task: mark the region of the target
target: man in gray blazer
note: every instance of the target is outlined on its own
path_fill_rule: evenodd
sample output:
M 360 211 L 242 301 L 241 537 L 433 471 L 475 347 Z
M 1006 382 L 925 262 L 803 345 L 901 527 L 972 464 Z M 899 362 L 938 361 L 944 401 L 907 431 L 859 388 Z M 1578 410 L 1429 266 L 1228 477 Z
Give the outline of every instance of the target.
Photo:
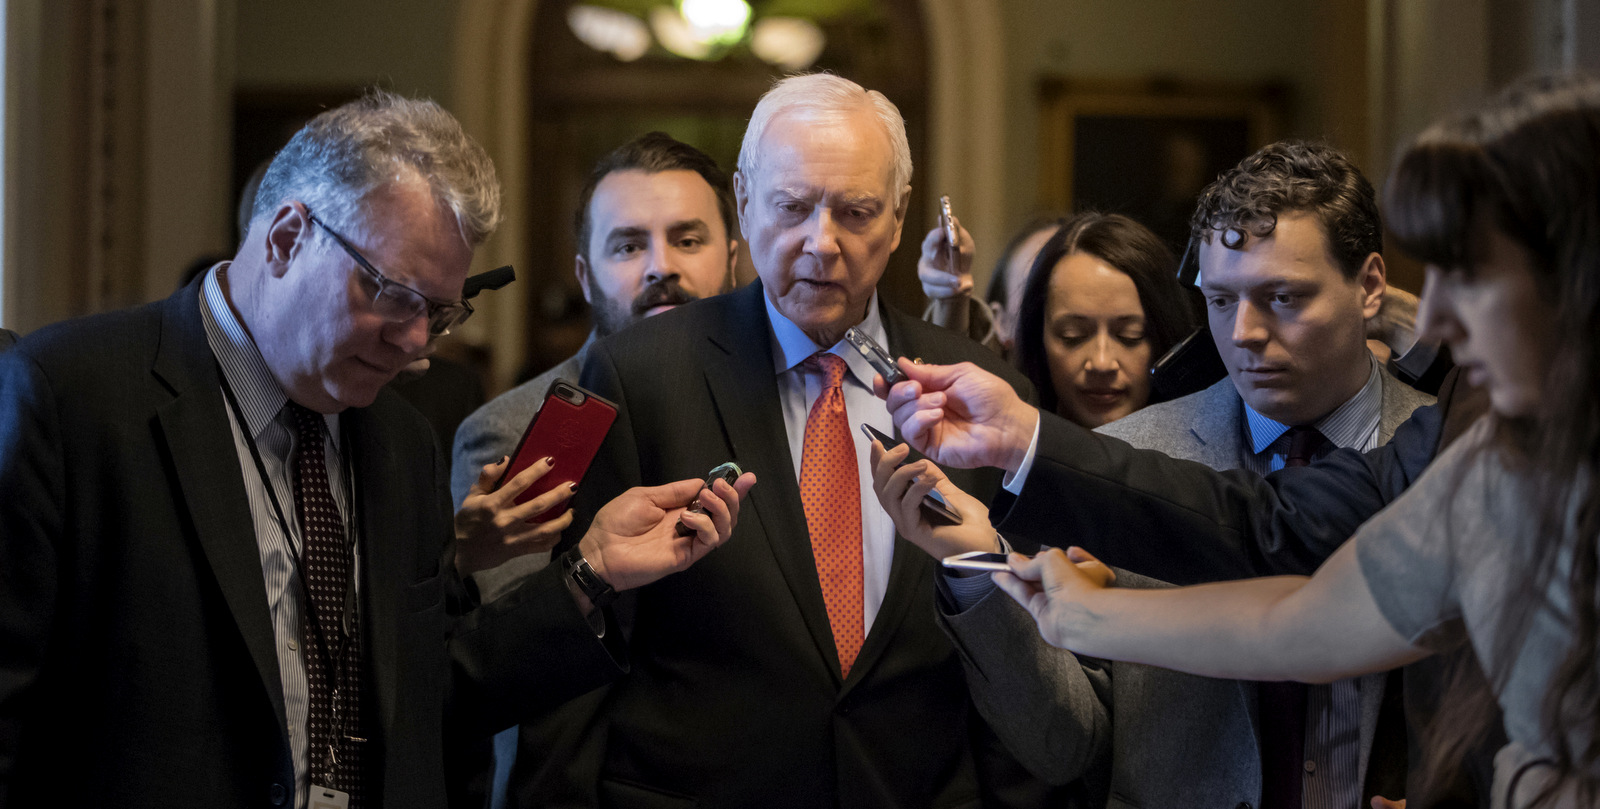
M 1265 147 L 1203 191 L 1193 227 L 1211 330 L 1230 376 L 1206 390 L 1143 410 L 1099 430 L 1136 446 L 1219 469 L 1244 469 L 1260 474 L 1320 457 L 1340 446 L 1364 451 L 1385 443 L 1416 408 L 1434 401 L 1387 374 L 1364 345 L 1365 321 L 1377 313 L 1385 288 L 1380 222 L 1371 186 L 1342 154 L 1323 146 L 1286 143 Z M 1112 806 L 1258 805 L 1325 809 L 1365 806 L 1373 795 L 1394 796 L 1404 780 L 1404 732 L 1380 724 L 1387 689 L 1384 674 L 1309 689 L 1207 679 L 1136 665 L 1081 661 L 1043 643 L 1026 613 L 992 592 L 984 576 L 979 587 L 947 577 L 942 612 L 967 661 L 977 703 L 1027 764 L 1056 779 L 1105 777 Z M 1125 573 L 1120 586 L 1164 586 L 1155 580 Z M 1221 570 L 1192 572 L 1199 581 L 1231 577 Z M 1052 705 L 1047 721 L 1040 721 L 1039 705 Z
M 450 487 L 455 504 L 461 503 L 485 469 L 513 453 L 526 426 L 539 410 L 554 380 L 579 381 L 591 344 L 644 318 L 701 298 L 730 290 L 737 256 L 730 180 L 708 154 L 659 132 L 650 132 L 612 151 L 595 165 L 581 194 L 575 225 L 575 273 L 592 311 L 593 329 L 578 354 L 488 402 L 463 421 L 455 436 Z M 572 734 L 578 732 L 604 692 L 587 695 L 532 726 L 508 729 L 496 737 L 491 786 L 492 806 L 507 806 L 507 788 L 532 803 L 545 804 L 582 779 L 570 778 Z M 472 577 L 480 592 L 490 597 L 514 587 L 549 561 L 548 547 L 532 548 Z M 513 770 L 520 757 L 525 766 Z

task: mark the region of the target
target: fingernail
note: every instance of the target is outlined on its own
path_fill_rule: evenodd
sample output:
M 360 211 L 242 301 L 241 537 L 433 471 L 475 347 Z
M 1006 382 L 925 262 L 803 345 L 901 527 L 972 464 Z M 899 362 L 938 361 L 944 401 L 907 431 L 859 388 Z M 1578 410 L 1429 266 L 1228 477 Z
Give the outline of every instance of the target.
M 575 493 L 577 489 L 578 485 L 576 482 L 570 482 L 566 484 L 569 491 Z
M 499 464 L 503 464 L 509 461 L 509 456 L 502 456 L 502 459 L 497 463 Z
M 547 456 L 541 460 L 546 464 L 552 466 L 554 461 L 553 456 Z

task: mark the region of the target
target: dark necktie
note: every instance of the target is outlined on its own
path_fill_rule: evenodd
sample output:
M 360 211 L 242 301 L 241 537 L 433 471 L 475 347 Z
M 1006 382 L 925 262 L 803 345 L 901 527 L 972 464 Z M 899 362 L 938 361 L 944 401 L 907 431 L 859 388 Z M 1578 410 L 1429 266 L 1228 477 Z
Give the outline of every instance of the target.
M 1289 446 L 1285 459 L 1285 467 L 1301 467 L 1309 465 L 1314 455 L 1328 443 L 1328 439 L 1314 427 L 1290 427 L 1288 432 Z
M 1263 809 L 1300 809 L 1302 803 L 1305 723 L 1307 706 L 1307 688 L 1304 684 L 1289 682 L 1261 683 L 1258 692 L 1262 747 Z M 1316 428 L 1300 426 L 1288 430 L 1289 446 L 1285 459 L 1285 468 L 1308 466 L 1316 452 L 1329 442 Z
M 360 638 L 355 615 L 345 616 L 347 587 L 353 587 L 351 547 L 345 536 L 345 526 L 331 492 L 325 459 L 324 416 L 293 402 L 287 404 L 299 439 L 294 474 L 295 507 L 302 538 L 300 571 L 305 597 L 301 612 L 302 647 L 308 683 L 308 759 L 311 787 L 323 786 L 349 793 L 351 808 L 362 807 L 363 787 L 361 703 L 362 681 Z M 353 609 L 356 601 L 352 596 L 347 602 Z M 345 633 L 346 621 L 352 632 Z

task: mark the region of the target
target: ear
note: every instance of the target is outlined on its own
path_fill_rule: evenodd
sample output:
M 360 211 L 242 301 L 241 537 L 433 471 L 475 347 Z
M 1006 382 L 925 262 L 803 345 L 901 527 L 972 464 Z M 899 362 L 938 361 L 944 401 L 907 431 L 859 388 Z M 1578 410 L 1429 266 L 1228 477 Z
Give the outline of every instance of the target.
M 1375 252 L 1367 257 L 1355 280 L 1360 284 L 1364 319 L 1371 319 L 1377 315 L 1381 307 L 1386 287 L 1386 268 L 1382 256 Z
M 735 201 L 736 214 L 741 232 L 750 233 L 746 214 L 750 191 L 749 182 L 741 170 L 736 170 L 732 178 Z
M 265 264 L 270 275 L 280 277 L 287 273 L 291 262 L 305 245 L 311 225 L 305 207 L 295 200 L 283 204 L 275 211 L 267 225 L 267 233 L 265 241 Z
M 575 258 L 575 275 L 579 283 L 584 298 L 587 303 L 593 304 L 591 292 L 589 263 L 583 255 L 579 254 Z
M 900 200 L 894 211 L 895 223 L 895 231 L 891 251 L 898 248 L 909 204 L 912 188 L 909 184 L 904 187 L 900 196 Z
M 736 270 L 738 262 L 738 255 L 739 241 L 731 238 L 728 242 L 728 257 L 727 268 L 728 288 L 732 289 L 735 285 L 737 281 Z

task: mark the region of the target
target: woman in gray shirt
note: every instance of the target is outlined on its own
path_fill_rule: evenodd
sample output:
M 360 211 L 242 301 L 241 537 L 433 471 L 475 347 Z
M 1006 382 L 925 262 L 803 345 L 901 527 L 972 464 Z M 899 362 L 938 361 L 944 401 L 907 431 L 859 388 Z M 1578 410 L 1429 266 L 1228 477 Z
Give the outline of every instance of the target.
M 1311 578 L 1278 577 L 1170 590 L 1107 589 L 1111 573 L 1078 549 L 1012 560 L 1014 574 L 996 573 L 996 581 L 1033 614 L 1046 641 L 1081 654 L 1155 665 L 1221 678 L 1324 682 L 1405 664 L 1446 648 L 1469 642 L 1491 680 L 1511 742 L 1496 759 L 1495 806 L 1593 806 L 1600 802 L 1600 584 L 1600 495 L 1591 484 L 1600 466 L 1600 81 L 1571 77 L 1539 79 L 1513 87 L 1476 114 L 1430 129 L 1411 146 L 1388 183 L 1388 220 L 1402 246 L 1429 263 L 1419 322 L 1449 344 L 1471 380 L 1488 388 L 1494 412 L 1445 453 L 1411 490 L 1367 524 Z M 1470 718 L 1470 701 L 1445 713 Z

